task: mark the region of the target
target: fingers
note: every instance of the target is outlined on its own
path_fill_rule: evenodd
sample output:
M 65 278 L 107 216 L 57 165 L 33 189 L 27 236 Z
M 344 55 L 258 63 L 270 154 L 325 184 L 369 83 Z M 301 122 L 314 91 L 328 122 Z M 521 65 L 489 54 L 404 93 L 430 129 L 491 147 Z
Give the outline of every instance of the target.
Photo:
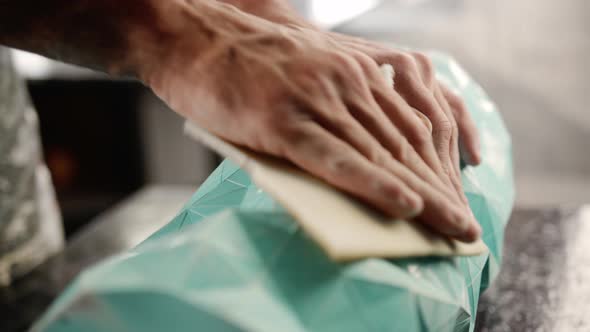
M 388 87 L 394 88 L 394 84 L 395 72 L 393 68 L 390 64 L 385 64 L 380 66 L 381 75 L 384 77 Z M 423 123 L 430 133 L 432 133 L 432 124 L 428 118 L 422 113 L 417 110 L 413 109 L 415 114 Z M 366 75 L 370 77 L 370 74 Z
M 393 174 L 404 180 L 407 185 L 422 197 L 424 204 L 424 209 L 422 213 L 418 218 L 422 223 L 442 234 L 456 238 L 463 241 L 470 242 L 475 241 L 479 236 L 479 231 L 475 229 L 470 215 L 465 214 L 464 209 L 450 200 L 449 196 L 445 195 L 443 191 L 436 190 L 435 187 L 417 177 L 415 173 L 411 171 L 395 160 L 389 158 L 384 160 L 384 167 Z
M 414 148 L 384 113 L 374 97 L 374 90 L 381 90 L 393 93 L 391 81 L 382 75 L 384 70 L 377 70 L 376 63 L 368 57 L 362 54 L 356 54 L 363 74 L 357 79 L 362 81 L 362 89 L 360 97 L 358 92 L 350 91 L 341 94 L 341 98 L 345 101 L 348 111 L 373 135 L 378 139 L 379 143 L 383 146 L 399 161 L 407 166 L 423 179 L 439 190 L 447 192 L 445 184 L 438 179 L 436 175 L 417 154 Z M 425 143 L 431 141 L 430 136 L 432 129 L 432 125 L 429 119 L 423 114 L 405 104 L 403 104 L 410 112 L 401 112 L 412 122 L 407 125 L 419 133 Z M 434 149 L 429 151 L 434 162 L 438 162 Z M 419 123 L 423 123 L 425 127 L 420 127 Z M 397 110 L 402 109 L 398 105 Z M 388 76 L 393 74 L 387 72 Z M 372 91 L 370 85 L 374 87 Z
M 433 135 L 442 164 L 459 198 L 468 209 L 468 201 L 463 191 L 461 180 L 459 157 L 458 130 L 455 118 L 448 104 L 441 91 L 438 83 L 434 78 L 434 71 L 433 66 L 428 58 L 424 55 L 420 53 L 413 53 L 416 64 L 417 70 L 420 74 L 421 82 L 416 79 L 408 78 L 407 82 L 412 86 L 411 90 L 416 90 L 421 95 L 417 96 L 420 100 L 414 102 L 425 104 L 425 109 L 421 109 L 433 123 L 433 129 L 436 131 L 437 126 L 440 133 L 437 138 L 433 130 Z
M 290 160 L 302 168 L 340 189 L 378 208 L 389 216 L 397 218 L 410 218 L 415 216 L 423 210 L 423 201 L 419 196 L 398 178 L 372 163 L 348 144 L 339 139 L 314 122 L 299 122 L 287 130 L 283 130 L 283 154 Z
M 390 216 L 408 218 L 423 210 L 419 220 L 441 233 L 466 241 L 473 241 L 477 236 L 471 216 L 466 212 L 460 199 L 437 175 L 445 173 L 433 144 L 428 118 L 417 116 L 416 110 L 406 103 L 404 99 L 391 88 L 380 74 L 377 64 L 366 56 L 352 59 L 341 53 L 330 65 L 330 79 L 315 73 L 309 73 L 305 79 L 307 88 L 299 97 L 305 110 L 309 114 L 306 121 L 295 122 L 292 128 L 284 128 L 280 133 L 286 140 L 279 154 L 286 157 L 299 166 L 338 188 L 359 198 L 378 208 Z M 414 147 L 422 152 L 435 167 L 430 167 L 416 151 Z M 448 156 L 451 143 L 447 140 L 446 150 Z M 303 78 L 298 75 L 295 82 Z M 435 99 L 432 104 L 438 105 Z
M 349 127 L 342 139 L 354 146 L 372 162 L 382 167 L 405 183 L 424 200 L 424 211 L 420 220 L 440 233 L 466 241 L 474 241 L 477 237 L 477 233 L 475 238 L 471 235 L 472 221 L 460 206 L 448 198 L 454 194 L 450 191 L 446 190 L 444 185 L 420 158 L 403 137 L 395 137 L 396 130 L 392 130 L 387 132 L 383 131 L 385 126 L 375 127 L 373 121 L 363 122 L 356 126 Z M 385 136 L 389 133 L 390 138 L 383 146 L 374 138 L 365 127 L 371 127 L 375 129 L 370 133 Z M 384 147 L 389 147 L 389 151 L 397 151 L 405 156 L 401 158 L 394 158 Z M 355 111 L 358 119 L 367 119 L 367 115 L 359 116 L 360 111 Z M 400 163 L 400 159 L 407 163 L 411 169 Z M 428 178 L 432 182 L 427 182 L 422 179 Z
M 394 88 L 412 108 L 419 111 L 428 118 L 432 127 L 431 135 L 436 157 L 432 153 L 431 148 L 423 146 L 427 138 L 412 134 L 412 126 L 407 127 L 405 134 L 412 138 L 411 143 L 416 146 L 420 154 L 428 164 L 444 182 L 456 189 L 460 189 L 456 175 L 453 169 L 452 150 L 453 120 L 452 115 L 442 110 L 432 91 L 436 84 L 434 77 L 434 69 L 430 61 L 425 55 L 419 53 L 403 54 L 393 54 L 389 57 L 382 57 L 381 61 L 389 61 L 394 64 L 396 75 Z M 457 191 L 456 197 L 461 200 L 462 192 Z M 383 105 L 387 108 L 387 100 L 381 99 Z
M 415 115 L 418 111 L 411 107 L 399 94 L 377 87 L 373 87 L 372 92 L 375 101 L 388 118 L 401 132 L 407 139 L 426 164 L 443 180 L 446 174 L 444 171 L 433 143 L 432 135 L 432 131 L 424 125 L 424 121 Z
M 432 134 L 433 128 L 432 123 L 424 114 L 417 110 L 413 109 L 413 110 L 415 114 L 422 122 L 428 131 L 429 132 Z
M 374 98 L 383 110 L 408 139 L 412 145 L 430 168 L 447 184 L 456 188 L 457 181 L 452 181 L 451 176 L 453 172 L 451 167 L 452 161 L 450 157 L 450 144 L 452 132 L 451 123 L 446 115 L 442 112 L 438 103 L 427 86 L 431 86 L 435 83 L 434 76 L 434 69 L 428 58 L 422 54 L 416 53 L 413 57 L 405 53 L 396 53 L 388 52 L 389 55 L 381 53 L 373 60 L 382 64 L 393 64 L 395 68 L 394 89 L 403 96 L 392 92 L 392 86 L 391 81 L 371 86 Z M 367 52 L 364 45 L 359 48 L 359 53 Z M 428 126 L 426 132 L 420 124 Z M 375 83 L 380 79 L 370 78 Z M 414 116 L 421 112 L 423 116 Z M 415 61 L 414 57 L 418 57 L 419 61 Z M 457 200 L 461 200 L 457 193 Z
M 424 211 L 420 220 L 440 233 L 466 241 L 476 240 L 470 234 L 471 221 L 461 208 L 449 200 L 444 194 L 422 180 L 418 176 L 392 157 L 367 130 L 353 119 L 344 117 L 334 121 L 329 127 L 337 130 L 332 132 L 314 123 L 306 123 L 292 139 L 300 148 L 293 149 L 292 145 L 286 150 L 292 152 L 289 158 L 297 164 L 336 186 L 379 207 L 388 214 L 397 217 L 411 217 L 417 215 L 418 210 L 408 209 L 409 201 L 419 205 L 417 200 L 421 197 Z M 345 106 L 332 105 L 332 109 L 341 109 Z M 348 113 L 335 112 L 343 115 Z
M 377 70 L 375 62 L 371 59 L 367 62 L 363 62 L 363 58 L 368 58 L 362 54 L 359 60 L 364 74 L 359 78 L 363 83 L 361 92 L 345 91 L 340 96 L 346 105 L 347 110 L 353 117 L 357 121 L 397 160 L 413 171 L 425 181 L 440 191 L 451 193 L 446 186 L 419 156 L 414 148 L 405 137 L 384 112 L 373 96 L 373 92 L 370 87 L 371 83 L 375 86 L 381 80 L 387 84 L 383 89 L 391 89 L 391 84 Z M 425 115 L 406 105 L 416 117 L 409 116 L 414 122 L 415 130 L 422 132 L 421 136 L 426 140 L 429 140 L 432 126 L 429 119 Z M 436 160 L 436 153 L 431 149 L 432 158 Z M 425 126 L 421 127 L 416 122 L 416 118 Z
M 383 109 L 389 116 L 392 122 L 396 123 L 407 137 L 423 159 L 444 182 L 450 185 L 451 181 L 447 170 L 449 162 L 448 142 L 450 138 L 450 130 L 448 120 L 441 112 L 436 101 L 428 90 L 423 84 L 415 62 L 405 56 L 396 58 L 399 70 L 396 70 L 395 83 L 394 88 L 400 95 L 393 94 L 390 89 L 383 91 L 375 89 L 374 94 L 375 98 Z M 411 116 L 400 111 L 400 109 L 411 109 L 415 114 L 420 113 L 427 118 L 428 122 L 424 121 L 422 117 Z M 428 123 L 427 131 L 422 130 L 416 123 Z
M 477 238 L 481 233 L 481 228 L 476 221 L 470 209 L 468 200 L 463 191 L 461 180 L 459 145 L 458 139 L 459 135 L 455 114 L 451 110 L 451 108 L 441 89 L 441 85 L 434 79 L 432 65 L 427 57 L 418 53 L 413 54 L 417 60 L 418 66 L 422 75 L 422 80 L 425 86 L 430 89 L 442 113 L 447 119 L 450 125 L 451 131 L 450 139 L 448 141 L 448 154 L 444 154 L 450 160 L 441 159 L 445 168 L 449 174 L 449 177 L 459 197 L 463 202 L 473 221 L 465 234 L 465 238 Z
M 397 71 L 395 88 L 404 98 L 411 107 L 420 111 L 429 119 L 432 124 L 432 134 L 436 150 L 443 167 L 447 169 L 450 162 L 450 155 L 449 144 L 452 134 L 452 126 L 451 122 L 439 105 L 432 92 L 425 84 L 424 80 L 431 74 L 419 72 L 427 70 L 419 68 L 411 59 L 403 61 L 404 69 Z
M 403 94 L 409 105 L 419 109 L 428 119 L 432 126 L 432 134 L 437 154 L 445 173 L 438 172 L 445 182 L 453 186 L 455 190 L 453 196 L 457 197 L 467 209 L 470 219 L 469 225 L 465 233 L 465 238 L 475 238 L 479 236 L 481 229 L 472 215 L 462 188 L 459 161 L 458 135 L 454 116 L 434 77 L 434 71 L 429 61 L 425 56 L 417 54 L 416 66 L 410 62 L 405 63 L 405 68 L 396 71 L 395 86 L 396 90 Z M 424 210 L 424 222 L 428 224 L 431 219 L 427 217 L 428 211 Z
M 477 129 L 471 115 L 462 99 L 443 84 L 439 83 L 441 91 L 452 111 L 456 120 L 459 132 L 459 143 L 461 150 L 461 155 L 466 163 L 470 165 L 479 165 L 481 161 L 480 143 Z
M 438 84 L 434 78 L 434 69 L 432 64 L 426 56 L 420 53 L 413 53 L 411 58 L 400 62 L 404 67 L 398 72 L 397 76 L 400 82 L 395 87 L 405 96 L 409 104 L 424 113 L 432 123 L 433 129 L 432 133 L 436 149 L 443 168 L 447 176 L 445 177 L 455 188 L 458 196 L 464 203 L 467 201 L 463 193 L 460 178 L 458 154 L 458 148 L 456 124 L 452 113 L 441 92 L 439 91 Z
M 461 206 L 449 198 L 454 196 L 453 192 L 448 189 L 416 153 L 408 142 L 380 109 L 372 97 L 364 76 L 356 76 L 356 70 L 350 69 L 351 77 L 356 84 L 342 86 L 341 99 L 333 99 L 331 104 L 325 108 L 331 110 L 327 113 L 317 109 L 314 114 L 321 114 L 322 119 L 318 119 L 322 126 L 338 138 L 350 145 L 371 162 L 385 169 L 391 174 L 402 181 L 422 198 L 424 202 L 424 212 L 433 218 L 426 218 L 428 224 L 442 234 L 459 238 L 469 242 L 475 240 L 470 236 L 471 220 L 470 215 L 466 214 Z
M 445 112 L 451 123 L 452 129 L 453 130 L 450 142 L 449 150 L 450 152 L 451 166 L 456 175 L 456 179 L 459 180 L 460 185 L 460 170 L 458 134 L 457 124 L 446 100 L 442 95 L 437 85 L 434 92 L 435 97 L 441 107 Z M 459 187 L 461 194 L 463 192 L 461 186 Z
M 450 176 L 452 182 L 459 196 L 465 205 L 469 208 L 467 199 L 463 191 L 461 180 L 460 164 L 459 159 L 459 155 L 458 132 L 456 123 L 454 117 L 446 100 L 442 94 L 438 85 L 435 85 L 434 90 L 434 95 L 441 108 L 442 108 L 451 123 L 452 129 L 452 134 L 449 143 L 450 162 L 449 166 Z

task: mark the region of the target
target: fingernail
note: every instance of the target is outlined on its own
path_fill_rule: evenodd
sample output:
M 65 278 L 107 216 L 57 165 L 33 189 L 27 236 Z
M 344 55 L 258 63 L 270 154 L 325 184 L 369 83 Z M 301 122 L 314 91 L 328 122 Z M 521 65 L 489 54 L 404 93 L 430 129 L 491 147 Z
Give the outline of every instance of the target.
M 459 237 L 460 240 L 467 242 L 472 242 L 476 241 L 480 238 L 481 238 L 482 231 L 481 226 L 477 223 L 472 223 L 469 229 L 463 236 Z
M 468 209 L 471 219 L 469 223 L 469 227 L 466 233 L 467 236 L 474 241 L 481 237 L 482 233 L 482 229 L 471 209 Z
M 475 164 L 478 165 L 483 161 L 482 157 L 480 152 L 478 152 L 480 151 L 476 152 L 475 157 Z
M 460 234 L 464 234 L 468 232 L 471 227 L 472 223 L 468 218 L 462 218 L 458 223 L 458 230 Z
M 476 158 L 472 153 L 468 152 L 464 154 L 463 157 L 464 162 L 468 165 L 474 165 L 476 161 L 475 160 Z
M 466 159 L 465 162 L 470 165 L 473 166 L 480 164 L 481 160 L 480 156 L 478 152 L 471 152 L 473 153 L 469 153 L 466 155 Z
M 479 165 L 477 164 L 481 163 L 481 149 L 479 140 L 477 140 L 474 144 L 473 150 L 471 154 L 470 152 L 471 165 Z
M 454 216 L 454 230 L 450 231 L 448 235 L 456 238 L 462 241 L 468 242 L 472 242 L 476 240 L 480 237 L 481 233 L 481 228 L 470 209 L 459 209 L 455 208 L 452 215 Z
M 468 165 L 475 166 L 481 163 L 481 160 L 480 149 L 477 142 L 474 146 L 469 147 L 464 144 L 460 144 L 460 155 L 464 162 Z
M 468 231 L 471 226 L 472 222 L 471 219 L 468 214 L 463 213 L 463 211 L 456 211 L 455 213 L 456 219 L 455 217 L 455 222 L 457 233 L 456 235 L 459 236 L 464 234 Z
M 473 215 L 471 212 L 469 205 L 469 201 L 467 197 L 464 192 L 460 192 L 460 195 L 462 202 L 466 204 L 468 211 L 469 209 L 470 215 L 470 216 L 474 216 Z
M 479 223 L 474 223 L 473 226 L 473 233 L 476 238 L 480 238 L 483 232 L 483 231 Z

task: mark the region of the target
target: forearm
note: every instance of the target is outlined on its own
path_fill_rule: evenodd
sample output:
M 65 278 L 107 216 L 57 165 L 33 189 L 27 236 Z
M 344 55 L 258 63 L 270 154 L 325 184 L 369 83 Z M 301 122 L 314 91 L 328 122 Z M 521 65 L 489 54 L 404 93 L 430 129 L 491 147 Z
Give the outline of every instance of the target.
M 137 75 L 141 63 L 164 56 L 167 43 L 172 42 L 182 29 L 191 29 L 191 38 L 205 49 L 210 41 L 209 27 L 204 20 L 190 20 L 190 27 L 185 27 L 182 18 L 187 10 L 184 1 L 140 0 L 42 0 L 0 0 L 0 44 L 41 54 L 59 60 L 80 65 L 115 74 Z M 203 3 L 208 1 L 193 1 Z
M 217 0 L 217 1 L 230 4 L 249 14 L 254 15 L 272 22 L 284 25 L 291 25 L 309 28 L 315 28 L 312 24 L 297 13 L 287 0 Z

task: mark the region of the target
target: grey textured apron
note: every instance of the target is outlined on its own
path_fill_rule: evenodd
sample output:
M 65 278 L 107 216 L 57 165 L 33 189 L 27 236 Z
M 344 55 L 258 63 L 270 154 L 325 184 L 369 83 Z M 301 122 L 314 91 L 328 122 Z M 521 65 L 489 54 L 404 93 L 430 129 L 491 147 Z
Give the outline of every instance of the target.
M 12 65 L 9 49 L 0 47 L 0 286 L 7 285 L 15 278 L 23 275 L 39 264 L 63 246 L 63 235 L 60 216 L 57 207 L 49 173 L 42 160 L 37 115 L 30 103 L 24 82 L 17 75 Z

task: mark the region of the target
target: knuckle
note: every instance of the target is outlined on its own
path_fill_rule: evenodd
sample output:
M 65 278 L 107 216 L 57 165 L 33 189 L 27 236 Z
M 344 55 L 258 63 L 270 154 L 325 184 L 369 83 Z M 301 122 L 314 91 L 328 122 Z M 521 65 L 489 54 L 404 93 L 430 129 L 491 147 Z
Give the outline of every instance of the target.
M 463 99 L 456 95 L 452 94 L 453 95 L 449 95 L 449 103 L 455 110 L 457 120 L 461 120 L 465 118 L 469 115 L 466 104 L 463 100 Z
M 365 73 L 365 71 L 362 65 L 353 58 L 351 57 L 348 62 L 345 68 L 348 77 L 356 82 L 362 81 L 364 77 Z
M 274 137 L 280 137 L 282 142 L 290 144 L 301 144 L 309 141 L 312 135 L 308 127 L 312 116 L 306 112 L 300 107 L 293 103 L 289 103 L 281 108 L 279 106 L 279 112 L 273 112 L 273 116 L 266 117 L 261 123 Z
M 433 68 L 434 67 L 431 60 L 426 54 L 419 52 L 412 52 L 411 55 L 415 60 L 417 64 L 421 65 L 425 67 Z
M 285 143 L 293 144 L 294 143 L 304 141 L 308 139 L 308 134 L 298 126 L 282 124 L 275 127 L 276 134 L 280 135 L 280 136 Z
M 445 96 L 449 101 L 451 103 L 459 105 L 459 104 L 463 104 L 463 99 L 455 92 L 443 83 L 441 82 L 440 84 L 441 88 L 444 93 Z
M 409 144 L 405 138 L 402 138 L 395 144 L 390 148 L 392 156 L 397 160 L 400 162 L 405 164 L 408 160 L 409 154 Z
M 458 132 L 458 123 L 454 117 L 453 116 L 451 122 L 450 120 L 452 132 L 453 134 Z
M 333 56 L 334 61 L 336 66 L 341 68 L 348 69 L 355 68 L 356 66 L 355 58 L 344 52 L 335 52 Z
M 437 122 L 437 123 L 434 128 L 434 132 L 438 135 L 443 139 L 446 140 L 450 140 L 452 136 L 454 128 L 453 129 L 453 124 L 447 119 Z
M 388 159 L 391 157 L 380 148 L 378 147 L 372 147 L 366 150 L 368 151 L 365 153 L 365 157 L 372 163 L 379 166 L 383 166 L 387 165 Z
M 466 104 L 463 99 L 459 96 L 451 92 L 446 95 L 446 98 L 452 110 L 453 115 L 456 123 L 465 124 L 473 123 L 472 119 Z
M 410 54 L 413 57 L 419 62 L 427 61 L 428 59 L 428 58 L 424 53 L 417 51 L 411 51 Z
M 453 204 L 447 201 L 444 201 L 443 206 L 444 207 L 441 211 L 441 217 L 445 222 L 451 224 L 449 225 L 453 225 L 457 220 L 461 220 L 462 218 L 461 214 L 458 212 Z M 457 226 L 453 226 L 454 228 Z
M 340 87 L 359 92 L 366 85 L 365 75 L 365 71 L 361 64 L 353 57 L 345 54 L 340 54 L 338 57 L 339 60 L 335 61 L 332 68 L 334 81 L 338 83 Z
M 439 121 L 436 126 L 438 131 L 441 132 L 448 133 L 452 132 L 453 128 L 452 122 L 447 119 L 445 119 Z
M 358 133 L 358 128 L 352 120 L 347 119 L 340 115 L 336 114 L 332 114 L 331 118 L 326 126 L 332 131 L 344 135 L 347 133 Z
M 423 160 L 417 152 L 413 147 L 409 146 L 408 149 L 408 153 L 406 158 L 405 165 L 406 165 L 411 168 L 414 167 L 421 168 L 425 164 Z
M 318 70 L 314 70 L 315 66 L 298 66 L 300 67 L 296 68 L 290 72 L 290 76 L 291 80 L 298 81 L 303 81 L 308 82 L 309 80 L 313 81 L 317 81 L 318 79 L 322 77 L 322 72 Z
M 395 199 L 402 197 L 404 194 L 400 186 L 392 184 L 382 184 L 382 183 L 375 180 L 373 180 L 373 186 L 375 186 L 377 190 L 381 192 L 387 196 L 387 197 Z M 394 206 L 391 206 L 390 212 L 396 214 L 399 212 Z
M 304 145 L 308 144 L 313 137 L 311 133 L 306 129 L 305 124 L 299 121 L 282 121 L 282 124 L 275 126 L 275 130 L 278 137 L 281 137 L 283 142 L 288 144 L 292 146 L 300 145 Z
M 416 111 L 415 113 L 417 117 L 418 117 L 420 121 L 428 131 L 428 132 L 432 133 L 432 130 L 433 126 L 432 122 L 426 115 L 419 111 Z
M 467 131 L 471 132 L 475 132 L 477 131 L 477 127 L 475 123 L 471 117 L 467 114 L 463 114 L 457 113 L 456 116 L 456 120 L 457 128 L 458 132 Z
M 431 144 L 433 139 L 432 140 L 432 136 L 430 132 L 422 128 L 416 128 L 413 133 L 412 136 L 412 144 L 418 148 L 423 148 Z
M 411 55 L 405 53 L 397 56 L 396 57 L 394 61 L 398 69 L 406 70 L 406 71 L 415 69 L 416 67 L 416 63 L 414 59 Z
M 432 133 L 433 129 L 433 125 L 431 120 L 428 117 L 424 116 L 421 120 L 424 125 L 429 133 Z
M 413 52 L 412 55 L 414 57 L 415 61 L 420 68 L 420 73 L 421 71 L 423 81 L 428 87 L 432 87 L 435 82 L 435 69 L 433 64 L 429 57 L 423 53 L 417 52 Z
M 336 177 L 344 174 L 348 176 L 352 175 L 356 175 L 358 170 L 354 162 L 349 158 L 345 155 L 339 154 L 325 154 L 324 161 L 329 174 L 331 174 Z
M 314 70 L 314 68 L 304 68 L 306 67 L 292 73 L 289 79 L 290 79 L 292 85 L 287 93 L 293 95 L 297 95 L 297 89 L 310 100 L 299 101 L 301 103 L 310 104 L 317 103 L 319 98 L 326 98 L 333 95 L 333 83 L 338 82 L 328 74 L 327 74 L 322 70 Z M 295 98 L 300 100 L 305 98 L 301 96 L 296 96 Z M 293 90 L 293 86 L 297 88 Z
M 371 70 L 375 68 L 377 64 L 371 57 L 361 52 L 354 52 L 354 57 L 358 64 L 366 71 L 367 71 Z

